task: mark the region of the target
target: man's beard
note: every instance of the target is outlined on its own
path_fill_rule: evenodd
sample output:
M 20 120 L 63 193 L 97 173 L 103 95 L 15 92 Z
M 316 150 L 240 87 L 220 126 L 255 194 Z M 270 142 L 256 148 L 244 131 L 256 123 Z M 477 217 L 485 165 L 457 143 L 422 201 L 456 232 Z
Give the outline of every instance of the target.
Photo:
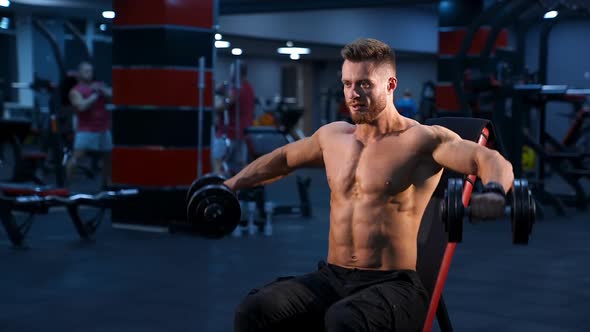
M 358 124 L 371 124 L 375 122 L 379 115 L 385 108 L 385 102 L 376 102 L 369 107 L 367 111 L 362 111 L 350 112 L 353 123 Z

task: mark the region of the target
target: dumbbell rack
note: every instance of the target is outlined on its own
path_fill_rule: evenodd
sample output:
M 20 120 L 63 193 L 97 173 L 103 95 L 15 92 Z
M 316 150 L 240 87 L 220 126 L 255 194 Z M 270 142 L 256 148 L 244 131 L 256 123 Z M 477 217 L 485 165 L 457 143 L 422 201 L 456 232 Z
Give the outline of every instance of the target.
M 257 216 L 257 201 L 240 201 L 241 208 L 242 212 L 242 220 L 246 220 L 248 224 L 244 225 L 239 224 L 233 232 L 232 235 L 234 237 L 241 237 L 245 233 L 251 236 L 256 234 L 258 230 L 258 226 L 256 222 Z M 272 220 L 274 209 L 274 204 L 268 201 L 264 203 L 264 209 L 265 215 L 263 227 L 263 232 L 265 236 L 271 236 L 273 231 L 272 226 L 273 223 Z

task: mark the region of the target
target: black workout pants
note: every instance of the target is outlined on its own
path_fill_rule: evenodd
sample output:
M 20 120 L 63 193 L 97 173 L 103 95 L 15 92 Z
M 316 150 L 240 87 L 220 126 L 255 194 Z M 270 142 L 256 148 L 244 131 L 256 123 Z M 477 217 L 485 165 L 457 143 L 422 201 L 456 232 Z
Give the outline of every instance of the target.
M 355 331 L 421 331 L 429 304 L 428 295 L 415 271 L 406 270 L 392 271 L 371 271 L 345 268 L 320 262 L 316 272 L 297 277 L 280 278 L 260 289 L 253 289 L 237 308 L 234 323 L 234 332 L 271 331 L 276 332 Z

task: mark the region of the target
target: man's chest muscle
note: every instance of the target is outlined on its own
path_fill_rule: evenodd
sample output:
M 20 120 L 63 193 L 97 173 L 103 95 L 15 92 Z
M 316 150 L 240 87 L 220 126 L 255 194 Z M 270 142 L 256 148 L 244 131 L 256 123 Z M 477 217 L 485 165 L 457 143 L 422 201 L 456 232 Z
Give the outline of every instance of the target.
M 386 193 L 392 195 L 405 190 L 412 182 L 414 170 L 418 167 L 421 158 L 416 149 L 402 146 L 403 141 L 395 138 L 387 138 L 366 146 L 353 139 L 348 142 L 344 142 L 334 145 L 332 149 L 324 150 L 324 159 L 329 183 L 333 192 L 345 193 L 349 192 L 381 194 Z

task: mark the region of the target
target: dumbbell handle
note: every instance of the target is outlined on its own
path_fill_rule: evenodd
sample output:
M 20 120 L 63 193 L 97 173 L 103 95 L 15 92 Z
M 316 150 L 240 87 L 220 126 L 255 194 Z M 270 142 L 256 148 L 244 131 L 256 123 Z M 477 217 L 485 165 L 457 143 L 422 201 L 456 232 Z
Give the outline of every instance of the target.
M 472 208 L 469 206 L 464 209 L 464 217 L 469 217 L 467 218 L 471 219 L 473 218 L 472 213 Z M 512 208 L 510 205 L 506 205 L 505 207 L 504 205 L 504 217 L 510 217 L 512 212 Z

